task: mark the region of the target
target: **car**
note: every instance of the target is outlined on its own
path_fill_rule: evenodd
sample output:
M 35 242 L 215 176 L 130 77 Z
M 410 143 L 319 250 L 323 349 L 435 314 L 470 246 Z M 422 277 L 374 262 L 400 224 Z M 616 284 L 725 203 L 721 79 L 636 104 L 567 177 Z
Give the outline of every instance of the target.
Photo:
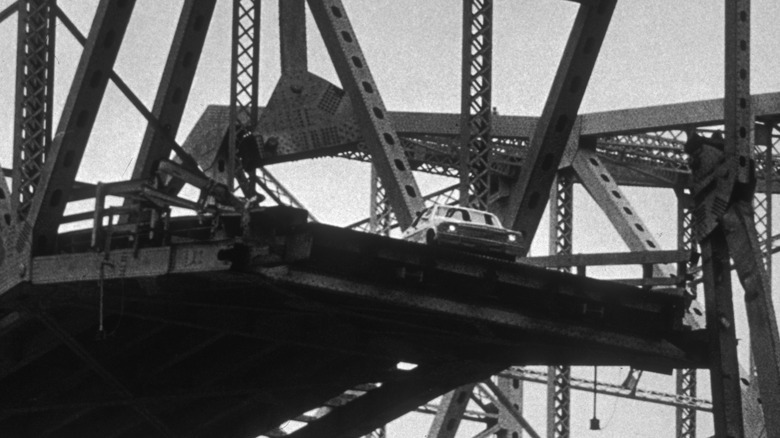
M 420 211 L 410 226 L 404 232 L 402 236 L 404 240 L 432 245 L 466 249 L 471 252 L 508 259 L 512 259 L 525 254 L 525 243 L 522 233 L 504 228 L 497 217 L 491 213 L 471 208 L 436 204 Z

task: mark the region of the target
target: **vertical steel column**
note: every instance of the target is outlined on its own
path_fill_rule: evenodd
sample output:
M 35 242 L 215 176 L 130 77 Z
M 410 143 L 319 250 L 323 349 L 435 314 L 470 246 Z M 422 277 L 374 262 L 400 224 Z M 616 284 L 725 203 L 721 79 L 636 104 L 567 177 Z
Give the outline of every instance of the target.
M 744 437 L 740 382 L 732 298 L 729 252 L 722 228 L 719 226 L 706 238 L 701 241 L 703 261 L 703 276 L 705 292 L 706 324 L 709 335 L 709 354 L 715 436 L 739 438 Z
M 571 255 L 573 248 L 573 176 L 569 172 L 559 171 L 552 189 L 550 209 L 550 247 L 549 251 L 551 255 Z M 548 438 L 568 438 L 570 430 L 570 383 L 571 371 L 569 366 L 550 366 L 548 370 L 548 417 L 547 434 Z M 563 272 L 569 272 L 570 268 L 558 268 Z
M 374 166 L 372 164 L 371 171 L 371 184 L 370 205 L 369 228 L 370 233 L 388 236 L 394 221 L 392 215 L 392 210 L 387 197 L 387 193 L 383 186 Z
M 492 0 L 463 0 L 462 71 L 460 133 L 460 159 L 461 205 L 487 210 L 490 185 L 489 164 L 491 133 L 492 51 L 493 11 Z
M 257 105 L 258 99 L 260 31 L 261 0 L 233 0 L 233 7 L 231 80 L 230 103 L 230 120 L 228 152 L 227 178 L 229 187 L 234 187 L 234 180 L 238 163 L 236 157 L 236 146 L 239 136 L 246 135 L 252 132 L 257 120 L 258 112 Z
M 305 0 L 279 0 L 280 49 L 281 65 L 282 74 L 284 75 L 298 71 L 308 71 L 307 54 L 306 19 Z
M 692 230 L 692 197 L 681 190 L 678 194 L 677 210 L 678 250 L 693 251 L 695 247 Z M 676 438 L 696 438 L 696 410 L 691 407 L 676 407 Z M 696 369 L 676 369 L 676 394 L 685 400 L 695 399 L 697 395 L 697 378 Z M 677 274 L 684 276 L 693 266 L 693 262 L 689 261 L 684 265 L 684 271 Z M 696 285 L 690 285 L 688 291 L 692 296 L 696 296 Z
M 500 428 L 496 436 L 498 438 L 518 438 L 522 437 L 524 429 L 522 424 L 518 424 L 517 418 L 523 414 L 523 398 L 524 394 L 523 381 L 516 377 L 500 376 L 497 377 L 497 383 L 494 389 L 501 393 L 509 403 L 504 409 L 499 409 L 498 418 L 498 424 Z
M 18 8 L 17 64 L 13 162 L 12 207 L 17 212 L 17 219 L 22 220 L 27 217 L 41 174 L 44 161 L 51 145 L 52 135 L 52 107 L 54 76 L 55 30 L 55 16 L 56 0 L 19 0 Z
M 755 133 L 754 155 L 756 164 L 756 176 L 764 181 L 763 190 L 756 190 L 753 199 L 754 216 L 759 242 L 763 249 L 764 265 L 771 283 L 772 263 L 772 225 L 771 221 L 772 207 L 772 189 L 774 177 L 773 161 L 773 152 L 774 144 L 772 136 L 773 126 L 768 124 L 755 124 Z

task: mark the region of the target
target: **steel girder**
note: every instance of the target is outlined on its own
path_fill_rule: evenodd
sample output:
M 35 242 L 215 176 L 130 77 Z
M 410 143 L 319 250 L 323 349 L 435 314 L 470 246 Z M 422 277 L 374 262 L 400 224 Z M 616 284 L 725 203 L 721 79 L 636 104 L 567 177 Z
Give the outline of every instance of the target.
M 736 347 L 737 345 L 734 320 L 730 273 L 728 269 L 729 259 L 728 246 L 721 228 L 716 228 L 708 237 L 700 242 L 703 260 L 706 315 L 709 341 L 711 386 L 713 405 L 713 417 L 716 436 L 740 438 L 744 436 L 739 369 Z
M 591 147 L 593 145 L 582 145 L 572 162 L 572 166 L 584 187 L 610 220 L 618 233 L 631 251 L 648 251 L 657 250 L 661 247 L 609 172 Z
M 431 426 L 426 436 L 430 438 L 454 438 L 458 430 L 461 421 L 474 391 L 476 384 L 471 383 L 455 389 L 442 396 Z
M 24 226 L 19 234 L 16 248 L 23 248 L 31 242 L 33 251 L 40 253 L 50 252 L 55 248 L 58 227 L 74 184 L 75 178 L 111 72 L 134 6 L 135 0 L 101 0 L 86 45 L 81 57 L 61 118 L 56 135 L 43 167 L 38 188 Z
M 133 172 L 133 179 L 150 178 L 159 160 L 169 158 L 172 148 L 170 144 L 174 142 L 190 91 L 215 6 L 217 0 L 186 0 L 181 12 L 151 113 L 152 117 L 157 120 L 157 126 L 148 125 L 138 154 Z
M 42 175 L 44 163 L 51 147 L 52 135 L 52 104 L 54 89 L 55 19 L 56 0 L 23 0 L 18 3 L 18 17 L 16 92 L 14 131 L 12 205 L 17 214 L 15 221 L 23 221 L 28 215 Z
M 409 226 L 417 213 L 423 209 L 423 201 L 398 136 L 387 112 L 349 19 L 341 0 L 309 0 L 309 5 L 342 84 L 354 107 L 355 115 L 375 166 L 385 188 L 399 224 L 404 228 Z
M 376 168 L 373 164 L 371 167 L 371 175 L 370 210 L 368 224 L 370 233 L 388 236 L 391 229 L 396 228 L 398 224 L 388 199 L 387 192 L 383 186 L 382 182 L 377 173 Z
M 688 251 L 694 251 L 696 247 L 693 237 L 692 220 L 692 200 L 689 194 L 677 191 L 677 244 L 679 250 Z M 688 406 L 678 406 L 676 410 L 676 438 L 696 438 L 696 410 Z M 676 392 L 681 399 L 688 400 L 696 399 L 697 393 L 697 369 L 677 369 L 676 374 Z M 696 265 L 689 259 L 683 272 L 678 271 L 678 275 L 684 275 Z M 696 296 L 696 285 L 685 282 L 690 296 Z
M 261 0 L 233 0 L 231 60 L 230 120 L 225 170 L 225 174 L 228 187 L 233 188 L 235 179 L 237 179 L 246 197 L 250 198 L 254 193 L 254 169 L 243 169 L 237 159 L 237 144 L 240 138 L 253 132 L 258 116 L 259 63 Z
M 284 75 L 300 71 L 308 71 L 308 65 L 306 33 L 305 0 L 279 0 L 280 53 L 282 74 Z
M 523 167 L 517 180 L 512 185 L 508 199 L 502 207 L 504 222 L 512 228 L 521 232 L 527 241 L 532 241 L 546 205 L 554 178 L 576 120 L 578 110 L 586 89 L 615 7 L 617 0 L 604 0 L 596 4 L 581 4 L 547 101 L 533 135 L 526 163 Z
M 632 389 L 625 386 L 598 381 L 595 385 L 597 393 L 611 396 L 676 407 L 680 407 L 707 412 L 712 412 L 712 403 L 708 400 L 697 398 L 681 398 L 678 394 L 666 393 L 653 390 L 645 390 L 636 387 Z M 531 370 L 518 367 L 513 367 L 501 374 L 530 382 L 548 385 L 550 378 L 548 372 Z M 594 380 L 570 377 L 569 381 L 571 389 L 592 393 L 594 389 Z
M 348 404 L 335 409 L 327 415 L 290 434 L 289 438 L 334 438 L 346 436 L 357 436 L 369 433 L 380 424 L 384 424 L 416 408 L 450 388 L 473 381 L 478 381 L 498 372 L 503 368 L 494 364 L 488 365 L 471 361 L 459 361 L 455 363 L 433 364 L 424 364 L 409 372 L 406 378 L 386 383 L 380 387 L 369 392 Z
M 572 255 L 573 247 L 573 180 L 571 172 L 564 171 L 558 173 L 551 195 L 553 201 L 550 205 L 550 223 L 549 254 L 554 255 Z M 547 405 L 547 438 L 568 438 L 570 429 L 570 380 L 571 370 L 569 366 L 550 366 L 548 370 Z M 562 272 L 569 272 L 570 268 L 561 267 L 557 269 Z
M 490 191 L 490 174 L 489 161 L 491 149 L 492 79 L 493 0 L 463 0 L 462 68 L 461 83 L 460 157 L 461 205 L 474 207 L 483 210 L 487 209 Z

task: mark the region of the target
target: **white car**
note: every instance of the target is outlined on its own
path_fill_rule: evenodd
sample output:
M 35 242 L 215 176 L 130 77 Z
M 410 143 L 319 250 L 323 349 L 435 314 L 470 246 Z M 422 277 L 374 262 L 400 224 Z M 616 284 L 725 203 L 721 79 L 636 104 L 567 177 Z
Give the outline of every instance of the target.
M 429 244 L 465 248 L 477 253 L 513 259 L 524 254 L 525 244 L 522 233 L 505 229 L 496 216 L 491 213 L 475 209 L 442 205 L 437 204 L 423 210 L 403 234 L 405 240 Z

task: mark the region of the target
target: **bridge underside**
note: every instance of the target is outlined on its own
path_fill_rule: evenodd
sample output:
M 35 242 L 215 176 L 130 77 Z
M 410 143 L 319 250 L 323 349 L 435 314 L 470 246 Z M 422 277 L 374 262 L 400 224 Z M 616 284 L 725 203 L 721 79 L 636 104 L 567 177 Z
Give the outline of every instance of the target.
M 253 234 L 202 239 L 192 232 L 160 247 L 128 246 L 116 238 L 108 252 L 97 253 L 86 248 L 87 233 L 64 234 L 59 245 L 72 253 L 34 259 L 31 282 L 2 295 L 0 326 L 0 430 L 18 432 L 18 436 L 139 437 L 166 436 L 259 436 L 295 416 L 310 423 L 299 436 L 346 436 L 348 432 L 369 431 L 459 385 L 483 379 L 511 365 L 566 364 L 628 365 L 658 371 L 705 366 L 706 348 L 697 332 L 685 332 L 680 325 L 685 301 L 677 291 L 652 291 L 436 248 L 315 224 L 279 227 L 267 226 L 269 210 L 253 215 Z M 397 368 L 400 361 L 418 365 L 412 370 Z M 222 218 L 228 230 L 231 218 Z

